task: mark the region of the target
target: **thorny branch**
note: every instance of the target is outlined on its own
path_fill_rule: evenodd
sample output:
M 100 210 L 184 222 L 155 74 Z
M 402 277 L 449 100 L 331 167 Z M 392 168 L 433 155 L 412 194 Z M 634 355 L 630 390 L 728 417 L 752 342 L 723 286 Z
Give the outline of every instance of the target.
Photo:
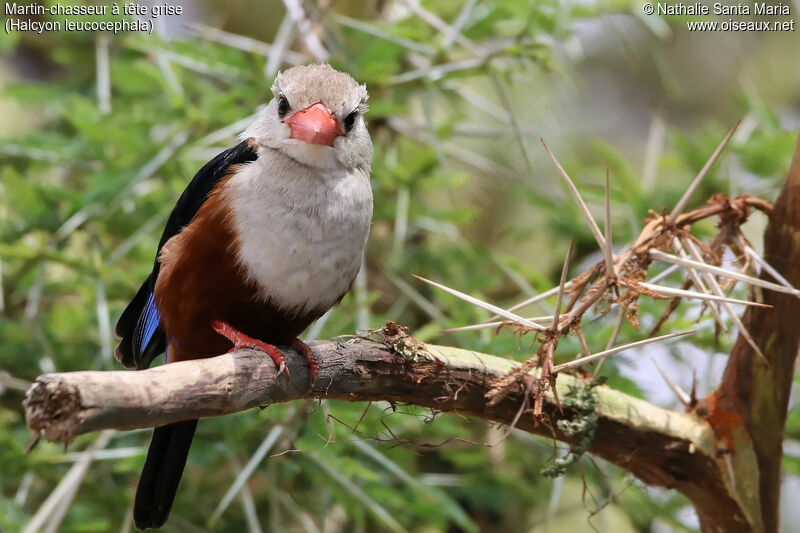
M 545 420 L 536 424 L 532 417 L 521 417 L 520 405 L 529 406 L 529 396 L 512 390 L 505 398 L 490 405 L 485 398 L 494 381 L 520 365 L 508 359 L 450 347 L 423 344 L 390 322 L 370 343 L 362 339 L 344 344 L 327 341 L 309 343 L 320 362 L 318 382 L 309 387 L 306 358 L 290 350 L 284 351 L 292 376 L 278 375 L 272 361 L 261 353 L 244 350 L 205 359 L 174 363 L 140 371 L 89 371 L 42 375 L 32 384 L 25 398 L 28 427 L 50 439 L 68 443 L 79 434 L 108 428 L 131 429 L 155 426 L 187 419 L 223 415 L 273 403 L 316 397 L 349 401 L 373 401 L 406 402 L 443 411 L 472 415 L 544 436 L 575 443 L 571 461 L 585 450 L 616 464 L 650 484 L 701 494 L 722 483 L 723 470 L 719 467 L 711 427 L 696 416 L 663 409 L 603 386 L 594 387 L 589 398 L 573 405 L 569 400 L 575 390 L 588 389 L 581 378 L 561 374 L 556 384 L 535 396 Z M 731 532 L 748 519 L 729 496 L 722 494 L 707 511 Z M 562 407 L 556 398 L 567 398 Z M 699 474 L 696 480 L 687 473 Z
M 564 311 L 546 332 L 543 327 L 532 327 L 511 319 L 486 325 L 498 328 L 505 326 L 512 327 L 517 335 L 535 334 L 534 341 L 539 343 L 536 354 L 513 372 L 499 380 L 486 397 L 491 401 L 505 397 L 511 387 L 522 387 L 521 378 L 538 367 L 540 386 L 532 388 L 534 394 L 549 387 L 553 365 L 552 357 L 559 339 L 573 333 L 580 335 L 582 318 L 591 310 L 606 314 L 613 305 L 617 305 L 623 310 L 628 321 L 638 329 L 638 300 L 642 296 L 660 299 L 668 298 L 677 290 L 645 282 L 649 268 L 662 250 L 672 250 L 673 242 L 692 242 L 704 252 L 702 259 L 712 266 L 719 265 L 724 246 L 738 247 L 740 242 L 747 242 L 740 228 L 753 208 L 770 215 L 771 204 L 753 196 L 742 196 L 731 198 L 718 194 L 710 199 L 707 205 L 677 217 L 674 225 L 669 225 L 665 216 L 652 213 L 634 244 L 615 257 L 611 276 L 604 259 L 562 285 L 569 287 L 566 291 L 570 298 Z M 684 292 L 674 298 L 658 323 L 663 323 L 676 308 L 678 303 L 685 297 L 699 298 L 709 302 L 719 301 L 728 306 L 732 303 L 751 304 L 755 302 L 728 299 L 724 294 L 696 293 L 687 290 L 694 284 L 693 278 L 688 278 L 683 285 Z M 715 216 L 719 218 L 719 235 L 708 245 L 697 240 L 689 231 L 693 223 Z M 743 267 L 747 268 L 745 256 L 739 254 Z M 543 413 L 536 407 L 533 414 L 538 417 Z M 730 289 L 735 279 L 725 288 Z
M 782 429 L 785 423 L 791 380 L 800 345 L 800 333 L 796 322 L 800 309 L 800 238 L 800 138 L 783 192 L 774 205 L 753 196 L 728 197 L 715 193 L 704 207 L 682 214 L 683 208 L 734 132 L 738 124 L 729 132 L 669 215 L 652 211 L 635 243 L 615 257 L 611 246 L 610 209 L 606 191 L 606 233 L 602 235 L 574 185 L 545 143 L 544 147 L 577 202 L 605 258 L 568 282 L 563 277 L 559 286 L 502 311 L 484 323 L 450 330 L 512 327 L 516 335 L 534 334 L 532 344 L 539 343 L 534 356 L 496 381 L 486 395 L 489 406 L 513 393 L 524 395 L 523 410 L 533 394 L 533 425 L 550 422 L 541 400 L 549 390 L 556 391 L 555 373 L 570 368 L 575 368 L 633 346 L 663 340 L 671 336 L 655 337 L 613 349 L 623 316 L 638 330 L 637 310 L 640 297 L 672 298 L 651 334 L 665 322 L 685 298 L 698 299 L 713 313 L 718 330 L 728 330 L 720 312 L 722 308 L 740 333 L 720 388 L 703 400 L 676 390 L 676 394 L 688 409 L 709 422 L 715 433 L 718 466 L 724 474 L 716 488 L 686 487 L 682 491 L 693 500 L 703 531 L 777 531 L 782 449 Z M 589 310 L 605 315 L 614 305 L 619 309 L 615 328 L 606 351 L 589 355 L 580 322 Z M 765 235 L 765 257 L 758 256 L 740 229 L 753 209 L 761 211 L 771 219 Z M 552 358 L 559 338 L 572 333 L 578 335 L 584 356 L 554 368 Z M 557 294 L 559 299 L 553 317 L 517 318 L 513 311 Z M 711 217 L 718 217 L 717 234 L 705 243 L 691 233 L 692 224 Z M 732 299 L 726 294 L 739 282 L 767 293 L 755 293 L 754 301 Z M 681 269 L 687 273 L 680 289 L 655 283 Z M 493 312 L 497 307 L 436 283 L 427 282 Z M 656 260 L 672 265 L 663 272 L 647 281 L 649 267 Z M 728 249 L 733 257 L 733 268 L 720 268 Z M 750 306 L 743 320 L 732 304 Z M 563 314 L 560 308 L 565 290 L 571 297 Z M 761 277 L 754 277 L 754 263 L 761 267 Z M 691 485 L 698 476 L 686 474 Z
M 260 353 L 245 350 L 205 359 L 174 363 L 140 371 L 91 371 L 41 375 L 27 392 L 26 413 L 29 427 L 52 440 L 68 442 L 80 434 L 105 428 L 132 429 L 165 424 L 181 420 L 227 414 L 273 403 L 313 397 L 353 401 L 375 401 L 406 402 L 443 411 L 472 415 L 511 426 L 524 397 L 513 391 L 503 400 L 489 406 L 484 397 L 494 381 L 519 364 L 508 359 L 456 348 L 423 344 L 391 324 L 374 342 L 310 342 L 320 364 L 319 380 L 309 388 L 306 358 L 290 350 L 284 351 L 292 376 L 277 375 L 273 362 Z M 605 387 L 596 387 L 596 427 L 594 439 L 584 439 L 589 452 L 611 461 L 653 485 L 681 488 L 683 476 L 677 468 L 703 472 L 703 485 L 719 479 L 712 434 L 707 424 L 693 416 L 660 408 Z M 554 396 L 569 397 L 571 388 L 582 386 L 582 379 L 562 374 L 555 388 L 538 396 L 541 408 L 548 416 L 548 421 L 536 425 L 530 417 L 519 418 L 517 429 L 570 442 L 573 438 L 563 431 L 573 429 L 568 422 L 578 423 L 579 409 L 565 405 L 561 411 Z M 741 513 L 730 513 L 729 524 L 741 519 Z
M 655 332 L 672 314 L 684 298 L 699 299 L 711 310 L 719 328 L 726 329 L 718 308 L 723 306 L 742 336 L 763 360 L 763 354 L 732 308 L 732 304 L 763 305 L 756 302 L 728 298 L 725 293 L 739 281 L 800 297 L 800 292 L 789 285 L 767 282 L 749 275 L 750 258 L 741 248 L 748 245 L 740 227 L 747 219 L 752 208 L 770 215 L 772 205 L 759 198 L 747 195 L 730 198 L 720 194 L 713 195 L 706 206 L 687 213 L 681 212 L 738 127 L 738 122 L 725 137 L 670 214 L 651 212 L 634 244 L 615 257 L 612 246 L 609 179 L 606 175 L 605 216 L 605 233 L 601 232 L 574 183 L 542 139 L 543 146 L 579 207 L 603 254 L 603 260 L 567 282 L 566 277 L 572 245 L 567 254 L 559 287 L 505 310 L 421 277 L 424 281 L 495 313 L 507 320 L 487 323 L 485 327 L 512 327 L 519 338 L 533 332 L 532 345 L 539 344 L 533 357 L 497 381 L 487 397 L 490 403 L 502 400 L 512 388 L 529 390 L 534 396 L 533 416 L 538 421 L 543 419 L 541 404 L 537 397 L 554 385 L 556 372 L 552 358 L 560 339 L 572 333 L 578 337 L 584 356 L 579 363 L 585 364 L 601 357 L 591 355 L 581 328 L 581 320 L 590 310 L 604 315 L 615 305 L 634 328 L 639 329 L 638 314 L 639 299 L 643 296 L 658 299 L 672 299 L 651 334 Z M 662 261 L 684 267 L 688 275 L 679 289 L 646 282 L 649 268 L 653 261 Z M 511 312 L 546 295 L 557 294 L 556 310 L 547 328 L 542 317 L 527 320 Z M 691 234 L 691 224 L 712 217 L 719 218 L 717 235 L 706 245 Z M 719 265 L 725 245 L 736 253 L 741 272 L 722 269 Z M 528 375 L 533 371 L 537 382 L 530 387 Z M 562 302 L 566 294 L 569 300 L 562 314 Z M 674 249 L 678 256 L 666 253 Z M 479 329 L 479 325 L 462 329 Z M 688 290 L 694 285 L 698 291 Z

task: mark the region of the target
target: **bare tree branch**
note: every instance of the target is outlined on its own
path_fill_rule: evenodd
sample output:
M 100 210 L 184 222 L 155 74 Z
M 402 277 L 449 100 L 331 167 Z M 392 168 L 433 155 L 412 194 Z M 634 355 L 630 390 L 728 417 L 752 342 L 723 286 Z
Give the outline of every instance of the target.
M 318 341 L 310 343 L 320 362 L 319 380 L 310 388 L 305 358 L 289 350 L 284 350 L 292 378 L 277 377 L 273 362 L 259 353 L 245 350 L 206 359 L 169 364 L 143 371 L 90 371 L 41 375 L 29 389 L 26 401 L 28 425 L 33 431 L 43 431 L 47 438 L 67 443 L 80 434 L 107 428 L 130 429 L 161 425 L 181 420 L 227 414 L 267 404 L 314 397 L 354 401 L 390 400 L 430 407 L 444 411 L 473 415 L 510 425 L 522 402 L 522 389 L 512 390 L 501 402 L 488 406 L 485 396 L 496 379 L 507 374 L 518 363 L 502 358 L 457 348 L 418 344 L 416 361 L 407 359 L 381 343 L 358 342 L 344 344 Z M 712 427 L 698 417 L 664 409 L 605 387 L 596 387 L 599 423 L 590 451 L 631 472 L 646 483 L 678 489 L 713 513 L 718 524 L 726 524 L 730 531 L 748 522 L 735 498 L 724 490 L 724 464 L 716 456 Z M 556 421 L 573 416 L 568 408 L 561 413 L 551 392 L 545 392 L 543 406 L 546 421 L 538 424 L 529 413 L 521 417 L 515 427 L 533 433 L 568 441 L 556 426 Z M 556 386 L 562 400 L 581 379 L 561 374 Z M 409 337 L 406 344 L 417 342 Z

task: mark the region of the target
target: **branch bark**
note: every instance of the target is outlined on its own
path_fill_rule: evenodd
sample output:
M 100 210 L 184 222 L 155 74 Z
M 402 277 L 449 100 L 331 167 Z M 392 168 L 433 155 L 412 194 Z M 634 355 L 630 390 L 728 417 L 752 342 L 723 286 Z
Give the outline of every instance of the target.
M 161 425 L 181 420 L 227 414 L 267 404 L 314 397 L 353 401 L 390 401 L 411 403 L 444 411 L 463 413 L 510 425 L 522 401 L 521 389 L 513 392 L 495 406 L 488 406 L 485 397 L 495 379 L 504 375 L 517 364 L 505 358 L 449 347 L 421 344 L 416 361 L 407 360 L 383 344 L 362 342 L 345 344 L 319 341 L 310 343 L 320 362 L 320 377 L 312 389 L 309 385 L 305 358 L 289 350 L 284 350 L 292 377 L 276 376 L 273 362 L 259 353 L 245 350 L 208 359 L 176 363 L 137 372 L 123 371 L 90 371 L 41 375 L 29 389 L 26 401 L 28 425 L 33 431 L 43 431 L 48 439 L 69 443 L 78 434 L 109 428 L 130 429 Z M 597 387 L 599 426 L 589 451 L 624 468 L 649 484 L 678 489 L 708 510 L 727 531 L 744 529 L 748 520 L 733 494 L 725 494 L 724 469 L 717 455 L 711 426 L 695 415 L 666 410 L 606 387 Z M 531 416 L 521 416 L 516 427 L 529 432 L 568 441 L 556 427 L 556 421 L 572 416 L 568 409 L 561 413 L 552 392 L 546 392 L 543 409 L 550 422 L 536 424 Z M 581 378 L 560 374 L 556 387 L 562 399 Z
M 739 441 L 746 441 L 746 449 L 752 448 L 755 460 L 754 484 L 750 498 L 755 500 L 760 508 L 760 521 L 765 532 L 779 532 L 779 509 L 784 432 L 794 370 L 800 347 L 800 298 L 763 290 L 763 302 L 772 305 L 773 309 L 749 308 L 743 318 L 743 322 L 766 357 L 768 365 L 757 356 L 745 339 L 740 336 L 733 349 L 720 386 L 706 401 L 709 412 L 709 419 L 716 428 L 721 445 L 739 454 Z M 793 160 L 782 192 L 774 205 L 764 237 L 764 258 L 795 287 L 800 286 L 800 138 L 798 138 Z M 762 278 L 774 281 L 768 274 L 762 273 Z

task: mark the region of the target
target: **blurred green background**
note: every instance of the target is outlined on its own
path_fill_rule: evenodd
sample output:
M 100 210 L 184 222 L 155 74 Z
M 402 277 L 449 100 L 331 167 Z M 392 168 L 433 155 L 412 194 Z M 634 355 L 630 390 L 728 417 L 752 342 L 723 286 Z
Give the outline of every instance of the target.
M 369 86 L 369 124 L 376 150 L 372 175 L 376 211 L 364 270 L 352 295 L 308 331 L 305 338 L 326 338 L 381 326 L 388 318 L 408 326 L 418 338 L 523 359 L 531 354 L 507 332 L 440 333 L 442 329 L 486 320 L 488 314 L 410 278 L 419 274 L 500 305 L 510 305 L 556 284 L 569 237 L 577 238 L 572 275 L 600 258 L 592 237 L 542 149 L 539 138 L 546 139 L 600 220 L 606 168 L 610 171 L 615 242 L 619 248 L 636 236 L 647 211 L 673 205 L 735 120 L 744 119 L 727 150 L 692 201 L 697 207 L 713 192 L 775 196 L 785 174 L 800 124 L 800 33 L 687 32 L 685 17 L 644 16 L 639 2 L 493 0 L 256 2 L 182 1 L 183 15 L 155 19 L 153 34 L 0 33 L 0 525 L 0 531 L 19 532 L 32 518 L 40 531 L 129 531 L 132 496 L 150 431 L 82 435 L 65 453 L 61 446 L 44 442 L 28 457 L 21 454 L 29 439 L 21 406 L 25 384 L 42 372 L 120 368 L 113 360 L 113 324 L 150 269 L 162 226 L 180 192 L 203 163 L 231 144 L 266 99 L 276 70 L 295 64 L 325 59 Z M 547 480 L 539 472 L 563 448 L 518 431 L 501 441 L 504 430 L 483 421 L 402 405 L 308 401 L 201 422 L 167 531 L 693 531 L 698 523 L 686 499 L 671 491 L 649 488 L 605 462 L 587 456 L 563 478 Z M 702 395 L 714 389 L 732 339 L 714 344 L 713 321 L 704 316 L 692 341 L 624 354 L 603 366 L 612 386 L 664 406 L 678 407 L 649 360 L 651 354 L 687 389 L 696 370 Z M 784 502 L 800 495 L 800 410 L 793 403 L 788 426 Z M 619 342 L 639 340 L 664 306 L 643 301 L 640 332 L 625 324 Z M 611 315 L 584 325 L 591 348 L 603 348 L 614 323 Z M 663 328 L 667 331 L 686 327 L 696 320 L 699 308 L 687 306 Z M 784 532 L 800 531 L 800 509 L 784 504 Z M 757 248 L 765 221 L 755 214 L 747 229 Z M 559 347 L 559 358 L 578 352 L 577 341 L 567 338 Z M 714 232 L 710 222 L 693 230 L 700 236 Z M 93 445 L 100 450 L 90 462 L 83 452 Z

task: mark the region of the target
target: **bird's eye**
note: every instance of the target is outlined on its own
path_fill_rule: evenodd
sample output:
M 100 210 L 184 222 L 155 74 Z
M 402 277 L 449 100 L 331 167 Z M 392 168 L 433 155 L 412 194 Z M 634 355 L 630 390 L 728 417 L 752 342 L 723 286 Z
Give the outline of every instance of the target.
M 278 114 L 279 118 L 283 119 L 286 114 L 290 111 L 290 106 L 288 101 L 284 95 L 280 94 L 278 101 Z
M 347 131 L 351 130 L 354 124 L 355 120 L 357 116 L 357 111 L 353 111 L 345 118 L 343 122 L 346 130 Z

